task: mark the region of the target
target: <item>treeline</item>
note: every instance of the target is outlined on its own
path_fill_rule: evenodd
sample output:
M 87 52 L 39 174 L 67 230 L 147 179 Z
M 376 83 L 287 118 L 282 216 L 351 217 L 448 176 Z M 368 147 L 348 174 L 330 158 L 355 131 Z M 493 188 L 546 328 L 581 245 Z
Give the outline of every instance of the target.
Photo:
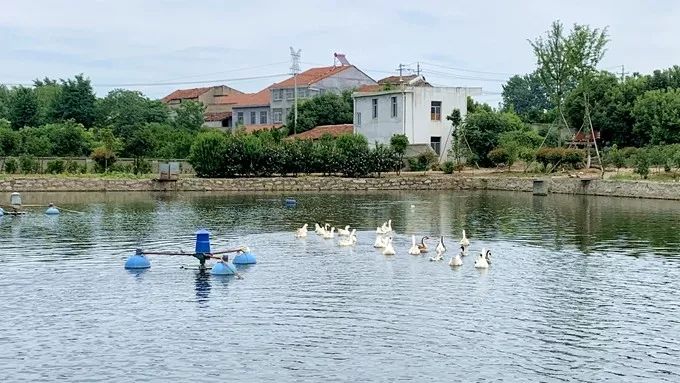
M 199 177 L 237 177 L 283 175 L 281 176 L 317 173 L 328 175 L 341 175 L 351 177 L 364 177 L 370 175 L 380 176 L 384 172 L 401 170 L 403 163 L 403 156 L 409 141 L 402 135 L 393 137 L 390 145 L 380 145 L 370 148 L 366 138 L 360 135 L 347 134 L 336 138 L 327 135 L 316 141 L 285 138 L 285 133 L 281 131 L 262 131 L 251 134 L 238 133 L 228 134 L 218 131 L 201 132 L 191 148 L 189 161 Z
M 172 111 L 162 102 L 145 97 L 141 92 L 119 89 L 114 90 L 102 98 L 96 98 L 89 79 L 79 75 L 71 79 L 57 81 L 49 78 L 34 81 L 34 87 L 20 87 L 8 88 L 0 85 L 0 157 L 69 157 L 90 156 L 103 165 L 102 172 L 114 163 L 117 157 L 128 157 L 139 159 L 135 164 L 142 165 L 141 159 L 146 157 L 161 158 L 187 158 L 192 143 L 203 124 L 203 105 L 194 102 L 183 103 L 180 109 Z M 135 166 L 134 172 L 146 170 Z

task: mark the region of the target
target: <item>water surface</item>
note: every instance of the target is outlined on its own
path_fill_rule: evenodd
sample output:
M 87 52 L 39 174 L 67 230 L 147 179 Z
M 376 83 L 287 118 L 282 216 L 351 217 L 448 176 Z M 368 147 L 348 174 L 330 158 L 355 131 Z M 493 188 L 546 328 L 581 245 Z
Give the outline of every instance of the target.
M 0 217 L 0 382 L 67 381 L 273 381 L 495 381 L 680 382 L 680 318 L 678 309 L 680 281 L 680 205 L 676 202 L 577 196 L 534 197 L 526 193 L 492 192 L 380 193 L 297 194 L 298 206 L 286 209 L 281 194 L 22 193 L 26 204 L 56 204 L 85 213 L 47 217 L 37 210 L 23 217 Z M 258 265 L 240 269 L 244 279 L 207 276 L 179 265 L 196 266 L 192 258 L 153 256 L 151 270 L 138 274 L 125 271 L 122 264 L 137 246 L 150 250 L 192 250 L 194 230 L 205 227 L 212 231 L 214 249 L 247 243 L 258 257 Z M 466 229 L 473 252 L 490 247 L 494 258 L 488 271 L 475 270 L 471 256 L 460 269 L 407 254 L 411 235 L 444 235 L 451 256 L 462 229 Z M 347 249 L 311 234 L 307 239 L 294 239 L 294 228 L 317 221 L 358 228 L 359 245 Z M 388 218 L 394 220 L 396 256 L 387 258 L 372 248 L 375 228 Z

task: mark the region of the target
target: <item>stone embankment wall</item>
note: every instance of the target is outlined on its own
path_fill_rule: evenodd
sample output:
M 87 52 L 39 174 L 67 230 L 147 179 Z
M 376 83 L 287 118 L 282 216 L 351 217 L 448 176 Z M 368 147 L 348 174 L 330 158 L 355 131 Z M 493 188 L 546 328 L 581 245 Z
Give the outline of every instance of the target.
M 24 191 L 189 191 L 366 191 L 389 190 L 497 190 L 531 192 L 533 187 L 533 179 L 517 177 L 469 177 L 454 175 L 431 174 L 426 176 L 421 175 L 391 176 L 380 178 L 353 179 L 334 177 L 297 177 L 215 179 L 183 178 L 175 182 L 162 182 L 146 179 L 137 180 L 82 178 L 53 178 L 49 177 L 23 178 L 11 178 L 0 180 L 0 192 Z M 669 199 L 680 200 L 680 183 L 663 183 L 639 181 L 586 180 L 571 178 L 546 178 L 548 191 L 554 193 Z

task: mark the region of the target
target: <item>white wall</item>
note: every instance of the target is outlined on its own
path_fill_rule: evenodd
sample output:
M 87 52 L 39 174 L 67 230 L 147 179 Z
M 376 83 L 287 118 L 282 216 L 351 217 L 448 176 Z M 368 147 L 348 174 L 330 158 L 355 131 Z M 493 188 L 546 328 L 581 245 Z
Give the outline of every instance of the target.
M 411 144 L 430 144 L 432 137 L 441 137 L 441 159 L 446 161 L 446 154 L 451 145 L 452 125 L 446 118 L 454 109 L 459 109 L 463 118 L 466 116 L 467 96 L 481 95 L 481 88 L 408 87 L 404 90 L 406 109 L 405 133 Z M 354 93 L 355 107 L 354 124 L 357 133 L 364 135 L 371 144 L 375 142 L 388 143 L 392 135 L 403 133 L 402 115 L 404 112 L 402 92 L 393 92 L 363 93 Z M 431 118 L 431 101 L 441 101 L 441 119 L 434 122 Z M 393 95 L 397 97 L 398 109 L 397 118 L 392 118 L 390 114 L 390 99 Z M 378 99 L 378 119 L 372 119 L 372 102 L 374 98 Z M 361 113 L 361 125 L 358 121 L 357 113 Z

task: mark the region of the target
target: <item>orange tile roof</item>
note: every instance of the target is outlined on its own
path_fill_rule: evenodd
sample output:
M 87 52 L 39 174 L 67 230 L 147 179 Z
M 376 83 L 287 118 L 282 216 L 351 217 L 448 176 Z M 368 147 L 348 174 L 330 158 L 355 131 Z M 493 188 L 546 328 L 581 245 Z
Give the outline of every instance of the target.
M 205 113 L 204 116 L 204 121 L 221 121 L 231 116 L 233 112 L 216 112 L 214 113 Z
M 270 104 L 271 90 L 271 86 L 256 93 L 234 94 L 216 97 L 216 104 L 228 104 L 233 106 L 231 107 L 265 106 Z
M 239 129 L 243 129 L 246 133 L 251 133 L 262 130 L 278 129 L 283 125 L 281 124 L 255 124 L 253 125 L 246 125 L 239 127 Z
M 213 87 L 204 87 L 202 88 L 182 89 L 176 90 L 162 99 L 163 102 L 167 102 L 172 100 L 183 99 L 193 99 L 197 98 L 204 93 L 210 90 Z
M 318 139 L 327 134 L 333 137 L 337 137 L 346 134 L 352 134 L 354 130 L 353 129 L 353 124 L 338 124 L 334 125 L 326 125 L 318 126 L 308 131 L 293 135 L 286 138 L 289 139 L 309 139 L 313 140 Z
M 363 85 L 356 89 L 356 92 L 377 92 L 383 90 L 383 85 Z
M 339 73 L 353 66 L 351 65 L 347 66 L 335 66 L 311 68 L 297 75 L 297 86 L 308 86 L 328 77 Z M 275 84 L 271 88 L 292 88 L 296 82 L 293 76 L 283 81 Z

